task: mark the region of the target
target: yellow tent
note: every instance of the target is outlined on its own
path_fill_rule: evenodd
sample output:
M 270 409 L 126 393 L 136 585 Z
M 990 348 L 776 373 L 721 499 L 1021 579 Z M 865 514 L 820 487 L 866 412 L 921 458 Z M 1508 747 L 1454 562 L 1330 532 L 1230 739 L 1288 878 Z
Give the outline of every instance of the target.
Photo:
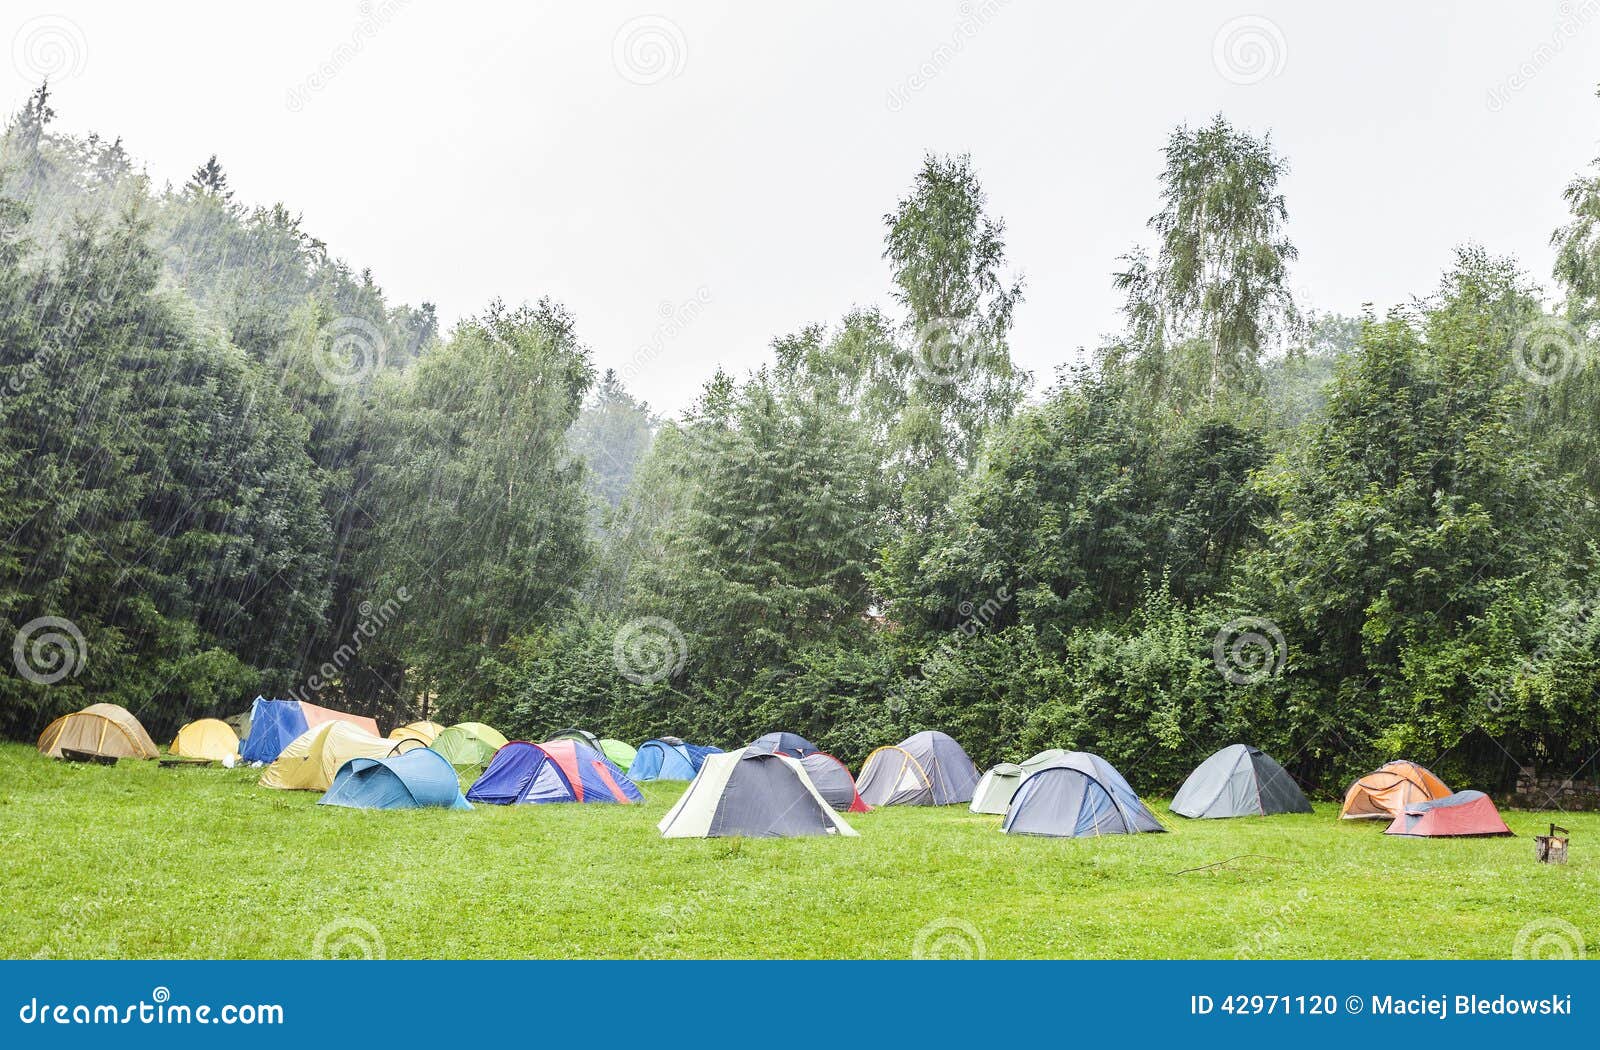
M 291 742 L 261 776 L 260 784 L 265 787 L 281 789 L 327 790 L 335 775 L 344 762 L 356 757 L 383 758 L 404 747 L 405 741 L 398 742 L 370 735 L 344 721 L 330 721 L 311 728 Z
M 390 739 L 397 740 L 412 738 L 420 740 L 425 744 L 431 744 L 434 739 L 445 727 L 437 723 L 425 720 L 411 723 L 396 727 L 388 735 Z
M 206 718 L 191 722 L 180 729 L 169 749 L 170 755 L 223 761 L 238 754 L 239 739 L 233 728 L 222 720 Z
M 38 740 L 38 751 L 54 758 L 61 758 L 63 748 L 102 756 L 153 759 L 159 756 L 158 748 L 140 722 L 127 710 L 115 704 L 97 703 L 82 710 L 58 718 L 49 725 Z

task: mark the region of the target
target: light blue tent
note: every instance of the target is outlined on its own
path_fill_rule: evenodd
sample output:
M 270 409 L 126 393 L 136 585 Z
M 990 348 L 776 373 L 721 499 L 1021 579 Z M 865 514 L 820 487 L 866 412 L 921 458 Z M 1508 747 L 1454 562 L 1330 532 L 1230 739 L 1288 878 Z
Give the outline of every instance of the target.
M 473 806 L 462 796 L 455 768 L 443 756 L 427 748 L 416 748 L 402 754 L 386 758 L 355 758 L 348 761 L 339 769 L 330 787 L 318 804 L 364 809 L 410 809 L 432 807 L 469 810 Z
M 628 771 L 628 777 L 635 781 L 668 780 L 693 780 L 707 755 L 722 753 L 720 748 L 688 744 L 676 737 L 664 737 L 647 741 L 641 745 Z
M 240 756 L 244 762 L 274 763 L 286 746 L 308 730 L 307 720 L 299 702 L 291 700 L 266 699 L 258 696 L 253 703 L 250 715 L 250 735 L 240 744 Z
M 1055 837 L 1078 837 L 1147 832 L 1161 832 L 1165 830 L 1117 770 L 1102 757 L 1084 752 L 1067 752 L 1023 780 L 1008 807 L 1001 829 L 1009 834 L 1025 834 Z

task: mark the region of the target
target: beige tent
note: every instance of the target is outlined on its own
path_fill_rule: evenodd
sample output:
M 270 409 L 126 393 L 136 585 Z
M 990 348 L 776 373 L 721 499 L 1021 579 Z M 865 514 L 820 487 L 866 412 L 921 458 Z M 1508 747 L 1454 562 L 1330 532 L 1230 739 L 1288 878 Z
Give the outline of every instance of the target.
M 328 790 L 339 767 L 352 758 L 384 758 L 403 748 L 406 742 L 385 739 L 365 733 L 346 722 L 335 720 L 311 728 L 291 742 L 265 771 L 260 780 L 261 786 L 280 789 Z
M 1004 815 L 1013 797 L 1027 776 L 1051 765 L 1068 754 L 1064 749 L 1047 749 L 1020 763 L 1000 763 L 984 773 L 977 786 L 970 807 L 971 812 L 998 815 Z
M 54 758 L 61 758 L 65 749 L 102 756 L 153 759 L 158 757 L 158 748 L 140 722 L 127 710 L 115 704 L 99 703 L 57 719 L 47 727 L 38 742 L 38 751 Z
M 395 740 L 410 739 L 420 740 L 424 745 L 431 744 L 434 739 L 445 727 L 437 723 L 425 720 L 410 723 L 397 727 L 388 734 L 389 739 Z
M 200 758 L 221 761 L 238 757 L 239 739 L 233 728 L 223 721 L 209 718 L 191 722 L 180 729 L 169 750 L 171 755 L 192 758 Z

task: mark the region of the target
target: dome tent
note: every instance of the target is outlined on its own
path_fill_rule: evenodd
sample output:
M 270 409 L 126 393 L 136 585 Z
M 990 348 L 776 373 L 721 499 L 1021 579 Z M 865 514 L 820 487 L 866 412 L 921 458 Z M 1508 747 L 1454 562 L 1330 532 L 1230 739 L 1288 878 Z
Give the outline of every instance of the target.
M 576 741 L 568 739 L 538 744 L 523 741 L 511 742 L 501 748 L 467 793 L 467 801 L 499 805 L 577 802 L 582 803 L 639 803 L 643 797 L 637 786 L 599 752 Z
M 899 805 L 946 805 L 970 802 L 979 777 L 976 767 L 958 743 L 943 732 L 926 731 L 911 736 L 898 745 L 878 748 L 868 756 L 857 779 L 857 788 L 863 800 L 870 806 Z
M 1021 783 L 1034 772 L 1067 755 L 1067 751 L 1060 749 L 1047 749 L 1020 763 L 1001 763 L 986 771 L 975 788 L 970 810 L 975 813 L 1003 815 Z
M 859 795 L 854 779 L 845 765 L 832 755 L 818 750 L 798 759 L 820 796 L 836 811 L 862 813 L 870 809 Z
M 436 752 L 426 748 L 415 748 L 403 754 L 382 758 L 355 757 L 340 766 L 329 789 L 319 801 L 319 805 L 364 809 L 395 809 L 444 808 L 467 810 L 473 808 L 462 795 L 454 766 Z
M 1451 794 L 1450 789 L 1435 775 L 1420 765 L 1404 760 L 1388 762 L 1379 769 L 1355 781 L 1347 790 L 1341 809 L 1341 819 L 1394 819 L 1402 814 L 1406 806 L 1412 803 L 1443 798 Z
M 1313 812 L 1312 806 L 1291 776 L 1272 758 L 1257 748 L 1242 744 L 1234 744 L 1215 752 L 1191 773 L 1173 799 L 1169 808 L 1178 815 L 1193 818 L 1220 818 Z
M 657 826 L 664 838 L 853 836 L 857 833 L 826 803 L 808 777 L 801 762 L 788 756 L 746 748 L 738 751 L 708 755 L 693 782 Z
M 249 718 L 249 735 L 241 739 L 240 756 L 247 762 L 269 763 L 275 761 L 287 746 L 310 729 L 335 721 L 343 722 L 372 737 L 382 736 L 374 719 L 322 707 L 302 701 L 258 698 L 253 702 Z
M 628 775 L 635 781 L 666 780 L 693 780 L 707 756 L 723 753 L 720 748 L 689 744 L 678 738 L 668 736 L 647 741 L 639 747 Z
M 226 722 L 215 719 L 201 719 L 189 723 L 180 729 L 169 748 L 169 753 L 175 756 L 225 761 L 238 756 L 239 740 L 233 730 Z
M 507 743 L 506 738 L 490 726 L 477 722 L 466 722 L 453 725 L 442 731 L 433 739 L 429 746 L 456 766 L 482 766 L 487 764 L 499 749 Z
M 601 738 L 600 743 L 600 751 L 626 774 L 630 772 L 633 763 L 637 755 L 636 749 L 622 740 L 611 738 Z
M 595 734 L 579 728 L 574 727 L 563 731 L 548 738 L 552 742 L 562 740 L 572 740 L 585 745 L 593 750 L 601 750 L 599 738 Z
M 808 755 L 818 753 L 820 749 L 810 742 L 797 734 L 785 732 L 772 732 L 760 737 L 747 746 L 753 749 L 770 753 L 784 754 L 794 758 L 802 758 Z
M 1007 833 L 1059 837 L 1079 837 L 1165 831 L 1157 819 L 1141 801 L 1121 774 L 1100 756 L 1084 752 L 1067 752 L 1063 757 L 1029 775 L 1019 787 L 1006 812 L 1001 829 Z
M 47 726 L 37 742 L 37 749 L 51 758 L 63 758 L 66 750 L 107 758 L 121 758 L 156 759 L 160 750 L 137 718 L 121 706 L 107 703 L 97 703 L 58 718 Z
M 407 739 L 413 739 L 421 741 L 425 745 L 430 744 L 445 727 L 432 721 L 424 720 L 409 723 L 396 727 L 388 734 L 388 738 L 396 740 Z
M 1413 837 L 1484 837 L 1513 835 L 1499 814 L 1492 800 L 1481 791 L 1465 790 L 1442 798 L 1409 803 L 1386 830 L 1385 834 Z
M 331 721 L 309 729 L 296 739 L 266 768 L 259 782 L 264 787 L 289 790 L 328 790 L 338 770 L 352 758 L 384 758 L 405 747 L 406 741 L 395 741 L 365 733 L 347 722 Z

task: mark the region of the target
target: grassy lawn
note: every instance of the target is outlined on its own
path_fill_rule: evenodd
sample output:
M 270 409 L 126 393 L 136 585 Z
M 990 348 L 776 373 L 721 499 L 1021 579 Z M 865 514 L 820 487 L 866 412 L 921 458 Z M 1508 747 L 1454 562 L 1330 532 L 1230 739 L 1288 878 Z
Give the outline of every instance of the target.
M 1600 956 L 1600 814 L 1564 817 L 1575 844 L 1567 867 L 1537 865 L 1529 837 L 1549 823 L 1546 814 L 1505 812 L 1518 838 L 1426 841 L 1385 837 L 1378 823 L 1339 822 L 1333 805 L 1319 804 L 1314 815 L 1194 823 L 1154 807 L 1173 833 L 1073 841 L 1003 836 L 995 818 L 948 809 L 888 809 L 850 818 L 859 839 L 662 840 L 653 827 L 683 785 L 646 785 L 646 806 L 479 807 L 473 812 L 362 812 L 315 806 L 319 794 L 259 789 L 256 770 L 160 769 L 153 762 L 86 767 L 47 760 L 27 745 L 0 744 L 0 953 L 7 957 L 308 957 L 350 951 L 372 942 L 386 957 L 907 957 L 916 952 L 1004 957 L 1511 957 L 1519 936 L 1544 953 L 1572 948 L 1575 926 L 1590 957 Z

